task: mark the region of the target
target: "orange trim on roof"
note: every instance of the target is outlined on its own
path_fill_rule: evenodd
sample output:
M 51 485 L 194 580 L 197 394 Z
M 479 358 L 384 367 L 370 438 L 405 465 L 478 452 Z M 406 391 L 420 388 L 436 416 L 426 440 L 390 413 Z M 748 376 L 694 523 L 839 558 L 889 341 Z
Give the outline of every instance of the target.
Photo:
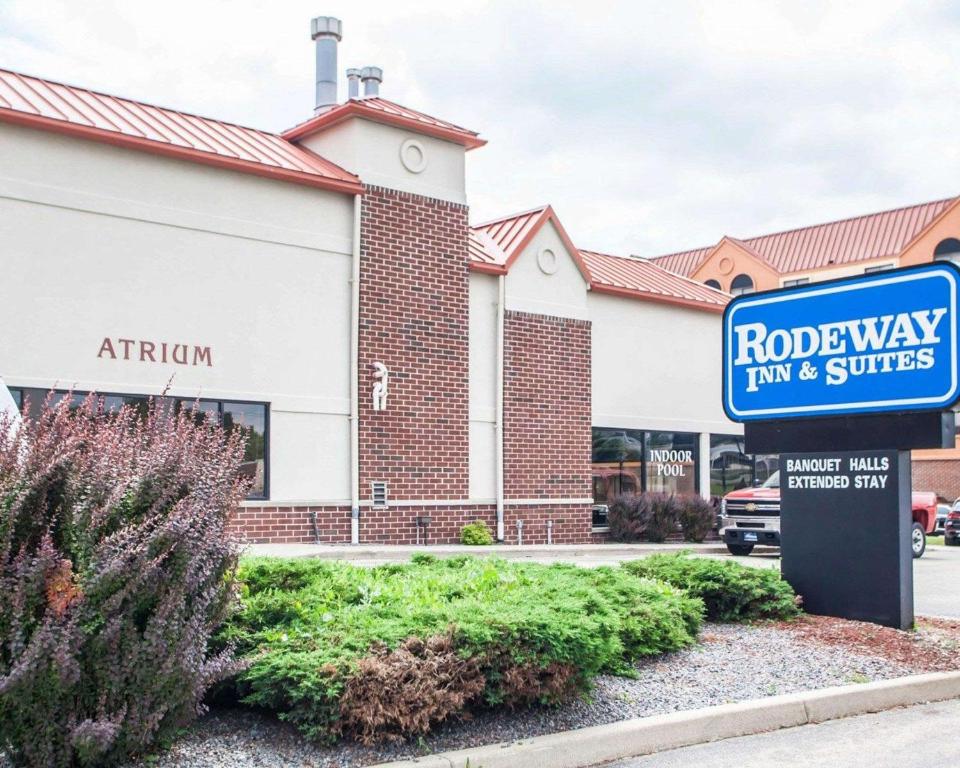
M 807 273 L 848 264 L 897 257 L 905 251 L 960 198 L 952 197 L 939 200 L 792 229 L 739 240 L 754 252 L 781 276 Z M 695 274 L 714 249 L 709 247 L 652 257 L 651 261 L 684 275 Z
M 400 105 L 385 99 L 373 98 L 369 99 L 352 99 L 285 131 L 281 134 L 284 139 L 294 141 L 342 122 L 353 117 L 357 117 L 384 124 L 411 130 L 462 145 L 468 150 L 484 146 L 487 142 L 475 132 Z
M 947 216 L 960 205 L 960 197 L 958 197 L 950 203 L 931 221 L 906 244 L 897 255 L 901 255 L 912 247 L 932 230 Z
M 591 290 L 597 293 L 606 294 L 621 297 L 648 300 L 656 302 L 682 306 L 693 309 L 720 314 L 724 311 L 726 304 L 716 304 L 692 299 L 688 299 L 656 293 L 595 283 L 591 286 Z

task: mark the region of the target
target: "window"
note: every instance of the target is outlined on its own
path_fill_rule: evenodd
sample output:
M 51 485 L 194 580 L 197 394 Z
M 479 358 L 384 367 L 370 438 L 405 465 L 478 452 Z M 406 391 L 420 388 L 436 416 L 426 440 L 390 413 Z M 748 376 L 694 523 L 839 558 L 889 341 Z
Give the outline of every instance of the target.
M 936 247 L 934 251 L 934 260 L 946 260 L 960 263 L 960 240 L 953 238 L 948 238 L 941 241 Z
M 691 495 L 698 491 L 698 480 L 697 473 L 698 435 L 694 433 L 666 432 L 646 432 L 645 437 L 645 479 L 644 490 Z
M 594 428 L 592 460 L 594 505 L 609 505 L 619 494 L 634 494 L 644 491 L 657 491 L 682 494 L 698 493 L 698 435 L 694 433 L 664 432 L 609 428 Z
M 721 284 L 717 280 L 713 279 L 707 279 L 704 284 L 707 286 L 716 290 L 721 290 Z
M 760 484 L 779 468 L 779 457 L 775 455 L 751 455 L 744 452 L 744 436 L 732 435 L 712 434 L 710 438 L 710 492 L 712 497 L 721 497 L 732 491 Z
M 803 285 L 809 284 L 810 280 L 809 278 L 796 278 L 796 279 L 783 280 L 783 287 L 795 287 Z
M 749 275 L 743 274 L 739 274 L 732 280 L 730 293 L 735 296 L 753 293 L 755 289 L 752 279 Z
M 868 274 L 880 272 L 888 270 L 893 268 L 894 264 L 882 264 L 884 265 L 871 266 L 864 269 L 864 274 Z
M 248 499 L 267 499 L 269 489 L 269 405 L 264 403 L 205 400 L 193 400 L 186 398 L 169 398 L 168 402 L 178 409 L 194 411 L 199 419 L 209 417 L 224 425 L 227 431 L 243 430 L 246 436 L 244 459 L 240 467 L 241 474 L 251 480 L 251 486 Z M 149 407 L 149 396 L 104 394 L 100 396 L 105 412 L 125 405 L 131 405 L 144 415 Z M 21 412 L 26 402 L 30 411 L 39 408 L 46 400 L 48 393 L 41 389 L 9 388 Z M 78 406 L 89 393 L 56 391 L 54 395 L 55 402 L 64 397 L 71 396 L 73 406 Z

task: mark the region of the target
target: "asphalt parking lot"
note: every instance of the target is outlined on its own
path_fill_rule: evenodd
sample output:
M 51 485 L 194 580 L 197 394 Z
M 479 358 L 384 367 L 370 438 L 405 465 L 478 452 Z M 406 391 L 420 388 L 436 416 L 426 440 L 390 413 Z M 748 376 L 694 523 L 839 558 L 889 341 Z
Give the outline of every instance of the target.
M 942 545 L 928 545 L 924 557 L 914 560 L 914 610 L 916 615 L 938 616 L 954 618 L 960 618 L 960 547 L 946 547 Z M 725 559 L 733 559 L 748 565 L 759 567 L 779 568 L 780 560 L 778 555 L 763 554 L 732 558 L 727 555 L 716 555 Z

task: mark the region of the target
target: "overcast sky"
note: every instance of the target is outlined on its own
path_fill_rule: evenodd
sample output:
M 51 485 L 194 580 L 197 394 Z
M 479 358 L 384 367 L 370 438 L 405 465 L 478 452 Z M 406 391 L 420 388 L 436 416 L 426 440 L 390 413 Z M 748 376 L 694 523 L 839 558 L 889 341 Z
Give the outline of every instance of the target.
M 0 0 L 0 66 L 268 130 L 281 130 L 311 115 L 314 64 L 308 24 L 312 15 L 337 15 L 345 25 L 339 67 L 378 65 L 386 70 L 382 96 L 481 132 L 490 144 L 468 155 L 468 190 L 474 222 L 551 202 L 579 247 L 648 256 L 715 243 L 724 234 L 743 237 L 960 194 L 960 5 L 946 1 L 738 2 L 582 2 L 509 0 L 494 2 L 346 0 L 153 0 Z

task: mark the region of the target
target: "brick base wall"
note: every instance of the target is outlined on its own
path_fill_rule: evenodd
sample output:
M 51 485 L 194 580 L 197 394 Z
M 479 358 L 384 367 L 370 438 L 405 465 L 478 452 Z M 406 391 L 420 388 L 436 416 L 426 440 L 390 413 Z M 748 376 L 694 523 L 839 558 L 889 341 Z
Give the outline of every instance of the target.
M 951 503 L 960 496 L 960 460 L 912 460 L 912 486 L 915 491 L 932 491 L 942 498 Z
M 273 506 L 253 507 L 248 506 L 236 509 L 231 520 L 230 529 L 251 543 L 310 543 L 318 540 L 329 544 L 350 542 L 351 524 L 349 507 L 312 506 L 282 507 Z M 313 527 L 316 520 L 316 531 Z
M 251 543 L 300 543 L 349 544 L 351 531 L 349 507 L 310 506 L 286 507 L 242 507 L 236 511 L 230 528 Z M 493 534 L 496 529 L 496 511 L 493 505 L 466 505 L 416 507 L 396 507 L 383 510 L 364 508 L 361 513 L 360 543 L 411 545 L 418 543 L 417 517 L 431 517 L 426 533 L 426 544 L 458 544 L 462 527 L 477 520 L 484 522 Z M 524 520 L 523 544 L 547 544 L 547 520 L 553 520 L 552 542 L 558 544 L 573 544 L 605 541 L 606 534 L 593 534 L 591 530 L 592 515 L 590 505 L 570 504 L 566 505 L 505 506 L 505 544 L 516 544 L 518 540 L 517 520 Z M 420 545 L 424 542 L 421 530 Z
M 547 544 L 548 521 L 552 519 L 552 542 L 556 544 L 577 544 L 590 543 L 597 540 L 591 533 L 592 527 L 592 505 L 577 504 L 557 505 L 504 507 L 504 542 L 508 544 L 518 544 L 517 520 L 523 520 L 523 544 Z

